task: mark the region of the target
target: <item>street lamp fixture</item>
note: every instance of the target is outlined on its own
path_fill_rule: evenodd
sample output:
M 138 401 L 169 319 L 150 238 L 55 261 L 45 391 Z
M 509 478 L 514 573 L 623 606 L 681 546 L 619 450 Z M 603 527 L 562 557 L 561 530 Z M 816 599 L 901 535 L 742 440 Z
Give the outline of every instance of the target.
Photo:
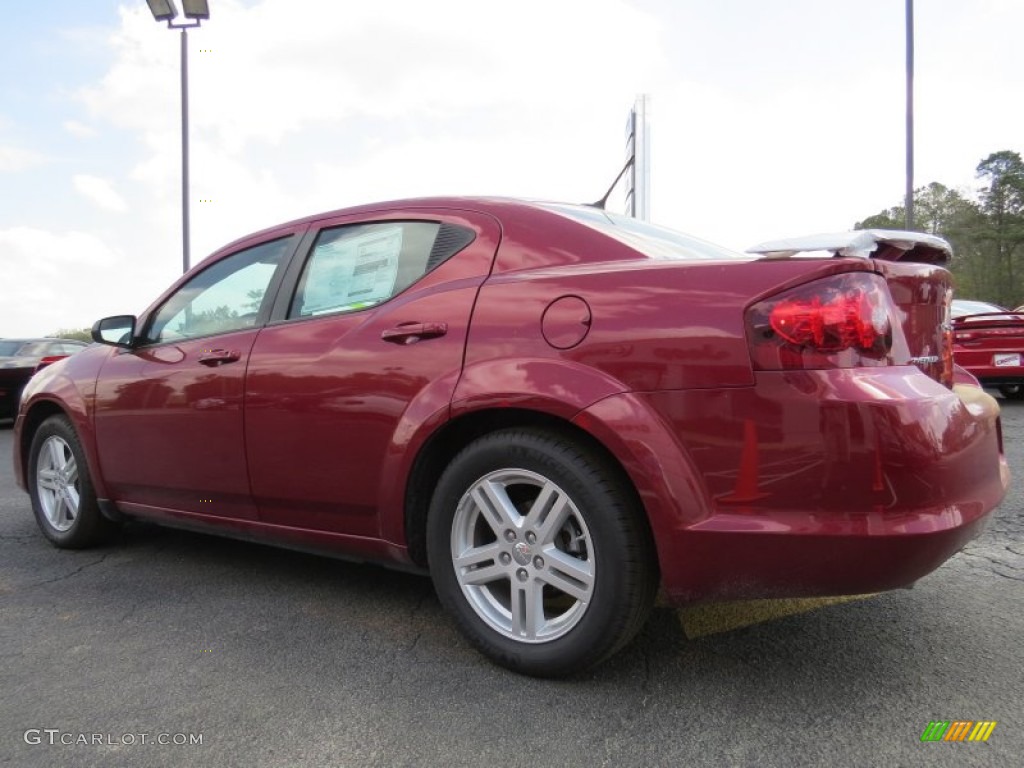
M 184 15 L 188 18 L 196 20 L 204 20 L 209 18 L 209 12 L 207 0 L 182 0 Z
M 209 18 L 209 10 L 207 0 L 182 0 L 184 16 L 191 22 L 174 24 L 173 20 L 179 15 L 174 0 L 146 0 L 154 19 L 159 22 L 166 22 L 168 28 L 181 30 L 181 52 L 180 56 L 181 86 L 182 201 L 183 272 L 187 272 L 190 266 L 189 165 L 188 91 L 187 29 L 200 26 L 202 21 Z
M 156 20 L 169 22 L 178 16 L 176 4 L 171 0 L 146 0 L 151 12 Z M 208 1 L 204 0 L 182 0 L 183 10 L 185 17 L 197 21 L 209 19 Z M 195 24 L 190 26 L 199 26 Z
M 177 16 L 177 11 L 173 3 L 168 0 L 146 0 L 154 17 L 158 21 L 169 21 Z

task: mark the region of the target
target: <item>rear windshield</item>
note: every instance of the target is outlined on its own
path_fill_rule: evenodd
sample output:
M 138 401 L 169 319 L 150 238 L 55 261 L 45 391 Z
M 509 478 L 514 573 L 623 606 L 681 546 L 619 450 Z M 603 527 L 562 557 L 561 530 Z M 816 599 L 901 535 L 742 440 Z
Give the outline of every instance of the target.
M 629 217 L 611 213 L 594 207 L 551 204 L 544 204 L 545 208 L 590 226 L 636 250 L 651 259 L 688 261 L 697 260 L 734 260 L 751 261 L 760 257 L 734 251 L 691 236 Z
M 963 317 L 976 314 L 990 313 L 1009 312 L 1005 308 L 992 304 L 984 302 L 969 300 L 955 300 L 952 302 L 951 313 L 954 318 Z
M 14 357 L 26 343 L 24 340 L 9 340 L 7 341 L 0 341 L 0 357 Z

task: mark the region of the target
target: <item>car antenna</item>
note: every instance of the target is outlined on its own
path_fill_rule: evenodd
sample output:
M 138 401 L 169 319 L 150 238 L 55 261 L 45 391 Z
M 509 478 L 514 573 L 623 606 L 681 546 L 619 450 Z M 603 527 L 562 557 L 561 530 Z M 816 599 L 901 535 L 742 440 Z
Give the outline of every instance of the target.
M 634 163 L 635 158 L 631 155 L 617 176 L 602 198 L 595 202 L 584 204 L 589 206 L 604 210 L 608 198 L 623 176 L 626 172 Z

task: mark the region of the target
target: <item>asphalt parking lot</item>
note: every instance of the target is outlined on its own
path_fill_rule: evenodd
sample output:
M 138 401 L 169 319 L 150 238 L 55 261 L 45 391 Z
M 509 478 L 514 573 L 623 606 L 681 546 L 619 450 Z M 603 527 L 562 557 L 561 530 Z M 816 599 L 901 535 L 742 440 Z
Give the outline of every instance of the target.
M 520 677 L 490 665 L 457 635 L 425 578 L 254 545 L 139 525 L 127 527 L 117 547 L 81 552 L 57 551 L 38 534 L 27 497 L 12 482 L 10 424 L 0 427 L 0 766 L 482 766 L 683 766 L 687 765 L 808 766 L 1020 765 L 1024 738 L 1024 403 L 1003 403 L 1004 439 L 1016 482 L 985 534 L 916 588 L 822 606 L 794 603 L 682 612 L 660 606 L 636 642 L 604 667 L 577 680 L 545 681 Z M 987 743 L 922 743 L 921 734 L 935 720 L 997 721 Z

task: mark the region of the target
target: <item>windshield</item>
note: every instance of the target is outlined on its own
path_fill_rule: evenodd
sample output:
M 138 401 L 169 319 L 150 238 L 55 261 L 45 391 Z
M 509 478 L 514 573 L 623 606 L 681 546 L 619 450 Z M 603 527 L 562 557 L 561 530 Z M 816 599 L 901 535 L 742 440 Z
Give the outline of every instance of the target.
M 611 213 L 594 207 L 553 204 L 544 204 L 545 208 L 590 226 L 636 250 L 651 259 L 688 261 L 697 260 L 733 260 L 750 261 L 759 257 L 734 251 L 691 236 L 633 218 Z

